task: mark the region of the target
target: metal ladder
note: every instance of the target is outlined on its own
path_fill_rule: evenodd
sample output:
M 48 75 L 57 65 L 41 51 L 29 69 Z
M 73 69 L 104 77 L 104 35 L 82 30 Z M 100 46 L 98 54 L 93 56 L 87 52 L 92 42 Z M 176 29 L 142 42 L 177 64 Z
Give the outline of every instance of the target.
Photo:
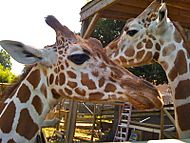
M 118 142 L 116 141 L 122 142 L 127 141 L 128 137 L 129 126 L 130 124 L 131 117 L 132 105 L 130 103 L 126 102 L 121 108 L 120 112 L 121 110 L 121 113 L 119 119 L 117 130 L 115 135 L 114 140 L 114 141 Z

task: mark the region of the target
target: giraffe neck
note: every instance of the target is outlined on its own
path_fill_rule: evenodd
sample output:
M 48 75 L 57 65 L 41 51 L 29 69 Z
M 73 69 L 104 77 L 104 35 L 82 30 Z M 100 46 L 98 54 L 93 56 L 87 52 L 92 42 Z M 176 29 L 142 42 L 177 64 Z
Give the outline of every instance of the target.
M 190 94 L 189 90 L 190 84 L 190 70 L 189 72 L 190 66 L 190 61 L 189 56 L 188 47 L 184 46 L 186 45 L 184 40 L 181 36 L 180 32 L 176 30 L 175 26 L 174 28 L 173 35 L 174 40 L 171 41 L 167 43 L 163 43 L 163 48 L 161 48 L 160 55 L 158 61 L 162 66 L 165 71 L 170 85 L 172 90 L 172 95 L 174 103 L 176 125 L 178 134 L 180 138 L 185 138 L 190 137 L 190 114 L 185 114 L 190 111 Z
M 49 90 L 48 85 L 46 74 L 46 72 L 41 69 L 37 67 L 40 65 L 33 67 L 26 77 L 25 78 L 20 84 L 17 89 L 13 90 L 13 93 L 4 101 L 2 111 L 0 115 L 0 140 L 2 143 L 11 141 L 16 142 L 35 142 L 35 137 L 45 118 L 51 107 L 54 106 L 57 102 L 52 96 L 51 90 Z

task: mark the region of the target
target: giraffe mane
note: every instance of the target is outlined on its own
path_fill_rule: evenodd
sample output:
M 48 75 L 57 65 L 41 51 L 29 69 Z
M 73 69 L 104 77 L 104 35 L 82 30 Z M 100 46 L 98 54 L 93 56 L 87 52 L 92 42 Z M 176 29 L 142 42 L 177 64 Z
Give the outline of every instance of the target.
M 174 25 L 177 30 L 184 41 L 185 48 L 186 48 L 189 55 L 190 55 L 190 42 L 188 41 L 183 28 L 179 23 L 180 22 L 173 22 Z

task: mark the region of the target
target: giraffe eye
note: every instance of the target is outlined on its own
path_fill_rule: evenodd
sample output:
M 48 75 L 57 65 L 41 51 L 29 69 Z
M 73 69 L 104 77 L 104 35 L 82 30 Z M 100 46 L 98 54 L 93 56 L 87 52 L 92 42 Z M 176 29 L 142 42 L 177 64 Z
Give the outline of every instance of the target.
M 81 65 L 82 64 L 89 59 L 90 59 L 89 55 L 85 54 L 74 54 L 69 56 L 68 55 L 68 59 L 74 63 L 78 65 Z
M 137 30 L 129 30 L 125 33 L 128 35 L 132 37 L 133 36 L 139 31 Z

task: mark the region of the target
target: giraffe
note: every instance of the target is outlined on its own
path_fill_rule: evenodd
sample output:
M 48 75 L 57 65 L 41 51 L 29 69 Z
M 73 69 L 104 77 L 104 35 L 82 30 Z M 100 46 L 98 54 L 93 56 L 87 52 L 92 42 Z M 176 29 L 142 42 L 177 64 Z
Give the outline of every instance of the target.
M 21 80 L 7 92 L 7 96 L 0 101 L 0 143 L 25 142 L 35 142 L 36 134 L 45 121 L 44 120 L 48 112 L 52 108 L 63 98 L 69 98 L 81 101 L 98 102 L 98 103 L 105 102 L 111 102 L 118 101 L 123 102 L 127 101 L 132 103 L 135 107 L 140 109 L 155 108 L 162 108 L 162 100 L 160 94 L 154 86 L 143 80 L 135 76 L 123 68 L 117 65 L 108 58 L 102 49 L 102 45 L 98 40 L 91 38 L 86 40 L 77 35 L 76 35 L 65 26 L 60 23 L 55 17 L 50 15 L 51 16 L 46 17 L 46 22 L 56 33 L 56 43 L 52 45 L 46 46 L 42 49 L 36 49 L 17 41 L 4 40 L 0 41 L 0 45 L 16 60 L 19 62 L 30 66 L 30 67 Z
M 106 48 L 112 60 L 124 67 L 138 66 L 148 64 L 155 62 L 159 63 L 163 68 L 165 72 L 170 86 L 171 86 L 173 102 L 174 102 L 175 121 L 177 133 L 179 138 L 190 138 L 190 114 L 187 113 L 190 111 L 190 93 L 188 88 L 190 88 L 190 58 L 189 42 L 188 44 L 186 38 L 184 35 L 182 27 L 176 22 L 172 22 L 167 16 L 167 8 L 165 3 L 161 3 L 157 1 L 153 1 L 140 15 L 135 18 L 128 21 L 124 27 L 123 32 L 119 38 L 109 44 Z

